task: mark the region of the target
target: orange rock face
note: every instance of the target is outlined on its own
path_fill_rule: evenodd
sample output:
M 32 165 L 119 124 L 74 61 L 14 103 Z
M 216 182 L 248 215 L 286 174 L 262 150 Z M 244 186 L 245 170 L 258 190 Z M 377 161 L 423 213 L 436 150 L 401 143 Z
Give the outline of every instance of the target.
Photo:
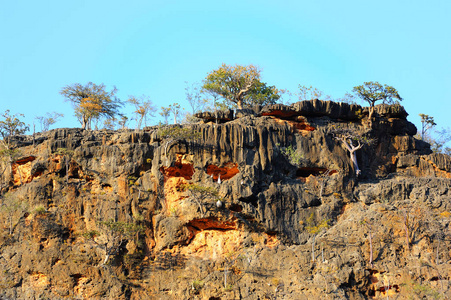
M 305 117 L 301 116 L 297 116 L 294 120 L 287 120 L 281 119 L 277 117 L 272 117 L 275 122 L 280 123 L 285 123 L 289 125 L 292 129 L 293 132 L 299 133 L 308 132 L 316 130 L 316 128 L 310 125 L 307 121 Z
M 37 158 L 33 156 L 29 156 L 16 161 L 16 162 L 12 164 L 12 168 L 14 185 L 18 185 L 26 183 L 31 182 L 34 177 L 31 175 L 32 162 Z M 41 174 L 35 174 L 35 176 L 39 176 Z
M 238 166 L 236 163 L 229 162 L 222 167 L 220 167 L 213 165 L 209 165 L 207 168 L 207 174 L 211 176 L 212 175 L 213 180 L 217 181 L 220 175 L 221 180 L 227 180 L 239 173 Z
M 161 167 L 160 170 L 165 176 L 166 178 L 169 177 L 182 177 L 186 179 L 187 180 L 191 180 L 192 176 L 194 172 L 193 164 L 188 162 L 184 160 L 184 155 L 180 154 L 177 154 L 177 157 L 173 167 Z

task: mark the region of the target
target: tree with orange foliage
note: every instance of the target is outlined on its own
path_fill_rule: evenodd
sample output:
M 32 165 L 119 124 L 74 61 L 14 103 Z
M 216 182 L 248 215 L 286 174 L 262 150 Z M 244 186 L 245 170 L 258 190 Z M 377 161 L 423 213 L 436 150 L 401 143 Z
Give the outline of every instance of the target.
M 151 101 L 149 96 L 142 95 L 139 98 L 134 96 L 129 96 L 128 102 L 135 106 L 136 111 L 135 109 L 134 113 L 136 116 L 137 126 L 137 130 L 140 130 L 141 125 L 143 120 L 144 120 L 144 126 L 147 126 L 147 118 L 150 117 L 154 117 L 154 114 L 156 110 L 156 108 Z
M 116 97 L 117 90 L 114 86 L 111 91 L 107 91 L 104 84 L 97 85 L 89 81 L 85 86 L 77 83 L 75 84 L 65 86 L 59 93 L 74 105 L 75 114 L 79 119 L 83 129 L 91 130 L 91 124 L 92 120 L 102 117 L 112 118 L 119 114 L 119 107 L 122 106 L 122 102 Z

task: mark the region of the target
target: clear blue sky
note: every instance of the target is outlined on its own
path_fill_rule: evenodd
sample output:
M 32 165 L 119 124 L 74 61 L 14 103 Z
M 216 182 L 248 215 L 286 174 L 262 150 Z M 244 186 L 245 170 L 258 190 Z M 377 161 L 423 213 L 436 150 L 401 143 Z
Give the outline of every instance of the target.
M 255 64 L 262 68 L 262 81 L 296 92 L 298 84 L 311 85 L 336 98 L 365 81 L 375 81 L 394 86 L 404 99 L 402 103 L 410 114 L 409 119 L 419 128 L 419 112 L 433 116 L 439 127 L 450 127 L 451 99 L 451 0 L 438 0 L 320 1 L 263 1 L 194 1 L 116 1 L 112 0 L 42 1 L 27 0 L 13 1 L 0 0 L 0 112 L 10 108 L 12 113 L 25 113 L 27 123 L 33 123 L 35 117 L 54 111 L 65 113 L 65 118 L 52 127 L 81 127 L 73 115 L 73 109 L 59 93 L 63 85 L 92 82 L 118 88 L 118 96 L 125 101 L 128 95 L 149 95 L 158 108 L 177 101 L 188 109 L 184 93 L 185 82 L 200 82 L 212 70 L 223 64 Z

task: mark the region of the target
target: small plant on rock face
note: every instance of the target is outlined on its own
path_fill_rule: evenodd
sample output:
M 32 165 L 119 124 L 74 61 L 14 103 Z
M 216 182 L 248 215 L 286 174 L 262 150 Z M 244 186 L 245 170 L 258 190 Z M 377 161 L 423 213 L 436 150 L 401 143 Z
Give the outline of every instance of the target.
M 129 176 L 127 177 L 128 183 L 128 185 L 131 186 L 136 184 L 136 180 L 139 179 L 135 176 Z
M 191 285 L 192 289 L 196 294 L 199 293 L 202 288 L 204 284 L 204 282 L 200 280 L 194 280 Z
M 101 234 L 97 231 L 95 230 L 92 230 L 85 232 L 81 234 L 81 235 L 87 239 L 91 239 L 92 240 L 96 237 L 100 235 Z
M 315 251 L 314 253 L 315 245 L 315 240 L 317 235 L 322 231 L 330 227 L 329 226 L 330 219 L 324 219 L 316 225 L 315 224 L 314 217 L 314 213 L 313 212 L 307 220 L 308 227 L 307 225 L 306 229 L 309 230 L 307 231 L 313 235 L 312 246 L 312 262 L 316 261 L 315 260 Z
M 40 206 L 35 207 L 34 212 L 37 215 L 42 215 L 46 213 L 47 212 L 46 208 L 42 205 L 38 205 Z
M 304 155 L 298 151 L 291 145 L 287 146 L 289 147 L 281 148 L 281 152 L 288 160 L 292 165 L 297 166 L 301 166 L 305 161 Z
M 118 222 L 111 219 L 107 221 L 102 221 L 98 223 L 103 229 L 103 234 L 105 237 L 105 241 L 102 245 L 94 238 L 101 235 L 98 231 L 93 230 L 83 233 L 82 236 L 89 240 L 92 240 L 96 244 L 104 248 L 105 252 L 105 257 L 102 265 L 105 265 L 108 261 L 110 256 L 117 254 L 124 243 L 130 240 L 134 239 L 136 240 L 140 233 L 144 232 L 144 227 L 135 223 Z
M 179 215 L 178 210 L 176 207 L 172 207 L 170 210 L 170 216 L 175 217 Z

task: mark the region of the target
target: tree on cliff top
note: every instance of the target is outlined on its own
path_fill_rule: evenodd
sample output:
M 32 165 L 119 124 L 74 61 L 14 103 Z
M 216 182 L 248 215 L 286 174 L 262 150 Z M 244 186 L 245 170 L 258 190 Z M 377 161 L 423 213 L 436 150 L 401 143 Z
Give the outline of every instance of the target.
M 140 130 L 141 125 L 143 120 L 144 122 L 144 126 L 147 126 L 147 118 L 150 117 L 154 117 L 154 114 L 157 109 L 156 108 L 151 101 L 149 96 L 142 95 L 141 97 L 129 96 L 128 102 L 135 106 L 135 109 L 134 113 L 136 116 L 137 126 L 137 130 Z
M 375 103 L 378 101 L 382 101 L 382 103 L 392 104 L 403 100 L 396 89 L 394 87 L 386 85 L 387 84 L 382 85 L 377 82 L 368 82 L 364 82 L 364 84 L 353 88 L 353 92 L 360 98 L 370 104 L 369 113 L 369 123 L 370 129 L 372 126 L 372 118 L 373 116 Z
M 4 141 L 5 140 L 10 136 L 16 135 L 23 134 L 29 129 L 29 126 L 27 125 L 18 118 L 20 117 L 24 117 L 24 115 L 22 114 L 17 114 L 11 115 L 9 110 L 7 110 L 2 114 L 0 115 L 2 119 L 1 121 L 0 119 L 0 134 Z
M 435 122 L 433 117 L 425 114 L 419 114 L 419 115 L 421 119 L 422 126 L 421 135 L 421 140 L 425 140 L 425 136 L 427 131 L 437 125 Z
M 48 131 L 51 125 L 55 124 L 61 117 L 63 117 L 65 116 L 61 113 L 54 112 L 50 113 L 49 112 L 44 116 L 38 116 L 34 119 L 37 119 L 39 122 L 41 127 L 41 131 L 44 132 Z
M 79 119 L 83 129 L 91 129 L 91 120 L 102 117 L 112 118 L 119 114 L 119 107 L 123 105 L 120 100 L 116 97 L 117 89 L 114 87 L 111 91 L 107 91 L 104 84 L 97 85 L 91 82 L 90 82 L 83 86 L 83 85 L 77 83 L 65 86 L 60 92 L 65 98 L 73 104 L 75 110 L 75 114 Z
M 269 104 L 273 104 L 280 98 L 279 91 L 273 86 L 268 86 L 264 83 L 260 81 L 260 69 L 256 66 L 252 65 L 244 66 L 239 65 L 231 66 L 222 63 L 222 66 L 208 74 L 204 81 L 203 90 L 215 95 L 221 96 L 230 107 L 236 105 L 238 109 L 256 104 L 260 104 L 264 105 Z

